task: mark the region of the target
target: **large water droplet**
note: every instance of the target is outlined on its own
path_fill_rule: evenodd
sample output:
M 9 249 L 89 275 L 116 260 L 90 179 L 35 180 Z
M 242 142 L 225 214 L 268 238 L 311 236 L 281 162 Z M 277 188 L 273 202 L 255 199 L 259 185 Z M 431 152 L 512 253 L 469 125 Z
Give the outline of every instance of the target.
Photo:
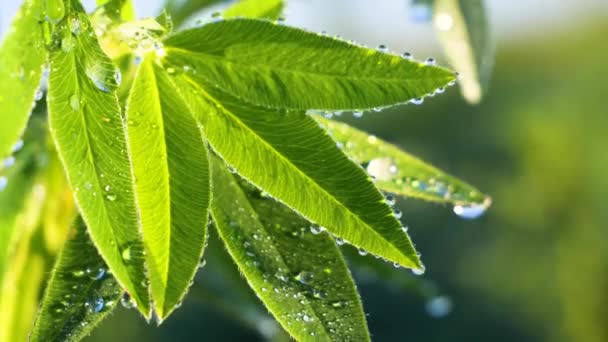
M 426 311 L 431 317 L 438 318 L 442 318 L 448 316 L 452 309 L 452 302 L 450 298 L 446 296 L 438 296 L 431 299 L 426 303 L 425 307 Z
M 117 88 L 120 76 L 116 69 L 112 67 L 105 66 L 97 62 L 95 62 L 86 67 L 86 75 L 92 82 L 96 88 L 103 92 L 109 93 L 110 92 Z
M 127 293 L 125 292 L 122 296 L 120 302 L 123 307 L 127 309 L 131 309 L 135 307 L 136 305 L 135 301 L 132 300 L 131 296 Z
M 47 17 L 51 20 L 55 22 L 57 22 L 61 20 L 65 15 L 65 9 L 64 5 L 63 0 L 46 0 L 45 8 Z
M 87 274 L 90 279 L 95 280 L 99 280 L 103 278 L 105 276 L 106 272 L 105 268 L 101 267 L 98 267 L 94 268 L 87 268 L 86 271 Z
M 476 219 L 482 216 L 487 210 L 491 204 L 491 199 L 487 198 L 484 202 L 480 204 L 466 205 L 458 205 L 454 206 L 453 210 L 455 214 L 464 219 Z
M 369 175 L 374 177 L 378 180 L 385 181 L 392 180 L 398 173 L 398 169 L 391 158 L 384 157 L 382 158 L 377 158 L 370 161 L 367 166 L 366 170 Z
M 105 302 L 103 298 L 99 296 L 95 296 L 91 298 L 85 303 L 85 305 L 91 313 L 97 313 L 101 312 L 104 308 L 105 304 Z

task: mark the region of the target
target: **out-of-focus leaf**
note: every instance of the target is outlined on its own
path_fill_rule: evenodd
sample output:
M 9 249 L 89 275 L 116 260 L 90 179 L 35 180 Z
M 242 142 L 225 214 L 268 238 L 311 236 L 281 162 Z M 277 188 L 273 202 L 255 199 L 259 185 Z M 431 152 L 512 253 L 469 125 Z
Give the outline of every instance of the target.
M 132 0 L 97 0 L 98 11 L 103 11 L 105 15 L 112 19 L 114 21 L 120 22 L 121 21 L 127 21 L 135 19 L 135 8 L 133 4 Z
M 333 138 L 339 142 L 345 153 L 364 166 L 369 175 L 375 178 L 376 185 L 382 190 L 404 196 L 442 203 L 448 203 L 462 207 L 472 207 L 481 205 L 487 207 L 490 203 L 489 197 L 485 195 L 472 186 L 430 165 L 395 146 L 346 124 L 316 116 L 315 118 L 326 128 Z
M 436 33 L 451 64 L 460 74 L 459 82 L 462 94 L 468 102 L 475 104 L 480 102 L 491 75 L 494 56 L 494 48 L 490 33 L 489 24 L 484 5 L 482 0 L 435 0 L 433 20 Z
M 243 104 L 228 95 L 216 93 L 215 98 L 208 94 L 186 74 L 173 77 L 175 83 L 198 118 L 213 149 L 237 172 L 281 202 L 287 205 L 311 221 L 325 227 L 328 231 L 351 244 L 403 266 L 414 269 L 424 269 L 409 237 L 393 214 L 387 202 L 363 170 L 347 158 L 332 139 L 319 126 L 313 119 L 302 112 L 279 112 Z
M 202 10 L 225 1 L 226 0 L 190 0 L 186 1 L 180 0 L 167 0 L 167 3 L 165 7 L 172 17 L 176 25 L 179 26 L 184 23 L 185 20 L 194 14 Z
M 43 25 L 39 23 L 44 19 L 44 0 L 26 0 L 17 14 L 0 47 L 0 109 L 0 160 L 10 155 L 13 147 L 20 137 L 26 127 L 35 99 L 40 96 L 38 89 L 46 54 L 43 37 Z
M 209 168 L 207 156 L 207 149 L 202 133 L 188 107 L 174 88 L 165 71 L 154 63 L 154 58 L 148 58 L 140 65 L 127 106 L 128 140 L 135 181 L 135 192 L 146 255 L 148 273 L 155 312 L 160 322 L 167 317 L 182 300 L 199 265 L 205 242 L 210 190 Z
M 123 292 L 119 285 L 107 269 L 106 265 L 88 236 L 83 222 L 79 219 L 74 228 L 69 231 L 71 236 L 65 244 L 58 258 L 46 288 L 44 297 L 30 337 L 30 341 L 77 341 L 88 335 L 96 325 L 112 311 Z
M 253 289 L 275 317 L 290 334 L 299 341 L 363 341 L 370 340 L 361 303 L 348 269 L 333 239 L 326 234 L 314 235 L 310 229 L 310 224 L 286 207 L 269 198 L 263 198 L 242 187 L 219 159 L 213 159 L 213 182 L 216 192 L 212 204 L 212 215 L 216 226 L 233 259 Z
M 277 19 L 282 13 L 284 6 L 284 0 L 240 0 L 224 11 L 223 15 L 225 19 L 239 17 L 254 18 Z
M 183 31 L 169 37 L 165 42 L 166 57 L 164 63 L 179 72 L 185 69 L 190 70 L 189 77 L 208 90 L 218 89 L 239 98 L 245 102 L 268 108 L 338 110 L 361 110 L 394 105 L 425 96 L 451 83 L 455 78 L 454 73 L 446 69 L 414 61 L 387 53 L 354 45 L 344 41 L 267 21 L 248 19 L 233 19 L 208 24 L 202 27 Z
M 49 100 L 49 119 L 52 135 L 82 215 L 93 241 L 120 284 L 132 295 L 139 309 L 146 318 L 151 315 L 144 266 L 143 246 L 140 235 L 133 185 L 131 164 L 127 150 L 126 134 L 121 111 L 115 91 L 119 82 L 117 70 L 108 57 L 102 52 L 89 22 L 79 2 L 73 0 L 67 2 L 67 18 L 58 23 L 53 39 L 61 46 L 54 46 L 50 56 Z M 74 31 L 74 22 L 78 22 L 79 30 Z

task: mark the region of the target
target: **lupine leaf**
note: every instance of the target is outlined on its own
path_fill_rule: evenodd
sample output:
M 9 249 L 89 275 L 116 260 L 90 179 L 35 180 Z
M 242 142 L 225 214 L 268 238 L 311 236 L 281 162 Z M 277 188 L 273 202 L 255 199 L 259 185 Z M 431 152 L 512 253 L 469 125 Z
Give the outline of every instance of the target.
M 11 152 L 13 146 L 19 139 L 25 128 L 36 98 L 46 54 L 43 37 L 43 24 L 39 24 L 44 18 L 44 11 L 43 0 L 26 0 L 21 7 L 5 37 L 0 48 L 0 108 L 3 108 L 0 112 L 0 160 L 8 156 Z
M 189 73 L 173 76 L 176 84 L 199 119 L 211 146 L 223 159 L 241 175 L 313 222 L 325 227 L 332 233 L 354 245 L 406 267 L 418 269 L 423 267 L 407 234 L 402 231 L 400 222 L 396 219 L 385 200 L 362 169 L 350 161 L 313 119 L 301 112 L 279 112 L 243 104 L 228 95 L 216 93 L 215 98 L 205 93 L 199 85 L 194 83 Z
M 59 22 L 55 30 L 54 41 L 61 46 L 54 46 L 50 56 L 49 101 L 49 121 L 53 137 L 83 218 L 87 225 L 92 239 L 117 280 L 132 296 L 143 315 L 149 318 L 150 310 L 147 285 L 145 281 L 143 247 L 140 236 L 133 186 L 131 165 L 127 151 L 126 134 L 121 111 L 115 91 L 118 86 L 116 68 L 101 50 L 86 15 L 79 3 L 74 0 L 67 3 L 67 18 Z M 77 32 L 72 30 L 75 20 L 79 23 Z
M 249 19 L 235 19 L 208 24 L 202 27 L 186 30 L 169 37 L 165 42 L 167 54 L 165 62 L 177 69 L 189 68 L 198 71 L 191 77 L 208 89 L 219 89 L 252 104 L 270 108 L 335 110 L 354 109 L 367 109 L 398 104 L 433 93 L 438 88 L 446 86 L 456 78 L 449 70 L 412 61 L 399 56 L 357 46 L 344 41 L 265 21 Z
M 277 19 L 280 15 L 284 7 L 284 0 L 240 0 L 228 8 L 223 14 L 224 18 L 234 18 L 238 17 L 253 18 Z
M 188 108 L 174 88 L 163 69 L 154 65 L 154 58 L 147 58 L 140 66 L 133 85 L 127 107 L 128 138 L 135 178 L 135 190 L 143 236 L 152 296 L 157 316 L 161 321 L 180 303 L 199 265 L 206 237 L 207 215 L 210 196 L 209 167 L 207 157 L 207 147 L 203 139 L 202 134 Z
M 123 292 L 114 278 L 108 271 L 106 265 L 88 236 L 83 222 L 79 219 L 74 228 L 69 231 L 71 236 L 65 244 L 58 258 L 49 281 L 29 341 L 78 341 L 89 334 L 95 326 L 111 312 L 120 298 Z
M 375 178 L 376 185 L 382 190 L 400 195 L 434 202 L 447 203 L 463 206 L 472 206 L 489 202 L 489 198 L 472 186 L 453 177 L 404 151 L 399 148 L 373 136 L 342 123 L 316 116 L 315 118 L 330 132 L 332 137 L 340 143 L 343 148 L 344 152 L 366 168 L 368 174 Z
M 216 192 L 212 204 L 212 213 L 215 224 L 232 257 L 252 288 L 270 311 L 288 332 L 299 341 L 369 341 L 369 336 L 361 303 L 349 271 L 333 239 L 327 234 L 314 235 L 310 230 L 310 224 L 286 207 L 269 198 L 264 198 L 248 189 L 240 186 L 236 179 L 219 159 L 213 159 L 213 182 Z
M 482 0 L 436 0 L 434 6 L 434 26 L 442 46 L 451 64 L 460 74 L 459 84 L 464 98 L 471 103 L 479 103 L 490 77 L 493 65 L 494 51 L 490 34 L 488 20 Z

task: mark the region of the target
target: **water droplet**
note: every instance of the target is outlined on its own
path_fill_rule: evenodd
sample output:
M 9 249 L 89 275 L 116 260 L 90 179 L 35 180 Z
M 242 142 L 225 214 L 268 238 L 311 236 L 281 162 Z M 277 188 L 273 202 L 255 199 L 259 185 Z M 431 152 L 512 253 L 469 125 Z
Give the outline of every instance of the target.
M 402 57 L 403 58 L 407 60 L 411 60 L 413 59 L 413 55 L 409 52 L 405 52 L 401 55 Z
M 68 22 L 68 25 L 70 30 L 74 35 L 78 35 L 80 33 L 81 25 L 80 20 L 76 17 L 71 17 Z
M 305 314 L 302 317 L 302 319 L 303 321 L 309 323 L 307 322 L 311 322 L 315 320 L 311 317 Z
M 35 93 L 34 101 L 35 99 L 35 101 L 39 101 L 43 98 L 44 94 L 44 93 L 41 89 L 37 89 Z
M 378 46 L 376 50 L 379 52 L 385 53 L 388 52 L 388 49 L 386 45 L 381 44 L 381 45 Z
M 87 182 L 86 184 L 85 182 L 85 189 L 87 190 L 91 190 L 93 186 L 91 182 Z
M 15 164 L 16 160 L 14 156 L 10 156 L 3 160 L 2 164 L 4 168 L 9 168 L 13 166 Z
M 132 257 L 131 248 L 132 247 L 127 247 L 122 251 L 121 255 L 124 261 L 130 261 Z
M 390 206 L 394 206 L 396 202 L 396 200 L 395 196 L 391 194 L 387 194 L 385 197 L 385 199 L 386 203 Z
M 345 243 L 344 239 L 337 237 L 335 239 L 336 244 L 340 246 L 344 245 Z
M 446 296 L 438 296 L 431 299 L 426 303 L 425 307 L 426 311 L 431 317 L 436 318 L 441 318 L 445 317 L 451 313 L 452 309 L 452 302 L 450 298 Z
M 408 233 L 409 228 L 408 226 L 404 226 L 401 228 L 404 233 Z
M 117 195 L 116 195 L 112 193 L 110 193 L 105 196 L 108 201 L 113 202 L 117 200 Z
M 94 62 L 90 65 L 86 67 L 86 75 L 91 81 L 97 89 L 103 92 L 108 93 L 117 88 L 118 75 L 117 70 L 112 67 L 105 66 L 98 62 Z
M 323 233 L 325 230 L 325 228 L 318 225 L 313 224 L 310 228 L 311 233 L 317 235 Z
M 86 269 L 86 273 L 90 279 L 94 280 L 98 280 L 102 279 L 105 276 L 106 272 L 105 268 L 101 267 L 96 267 L 98 268 L 88 268 Z
M 23 140 L 19 140 L 13 145 L 12 150 L 12 152 L 15 153 L 22 149 L 24 145 L 24 141 Z
M 385 181 L 392 180 L 398 173 L 398 169 L 391 158 L 383 157 L 385 158 L 378 158 L 371 160 L 368 164 L 366 168 L 367 173 L 378 180 Z
M 332 303 L 331 301 L 331 306 L 335 308 L 342 308 L 346 306 L 344 302 L 342 301 L 333 301 Z
M 423 104 L 424 100 L 425 99 L 421 97 L 419 98 L 415 98 L 410 100 L 409 103 L 416 105 L 420 105 Z
M 394 211 L 394 215 L 397 219 L 401 219 L 403 214 L 401 210 L 399 209 L 395 209 Z
M 361 111 L 357 111 L 353 112 L 353 117 L 358 118 L 364 117 L 363 116 L 363 112 Z
M 206 262 L 205 258 L 204 260 L 203 258 L 199 264 L 198 268 L 201 269 L 205 267 L 207 262 Z
M 436 64 L 436 60 L 433 58 L 427 58 L 425 61 L 425 65 L 430 66 L 435 66 Z
M 85 303 L 85 305 L 91 313 L 98 313 L 102 311 L 104 309 L 105 303 L 103 298 L 99 296 L 95 296 L 91 298 Z
M 314 278 L 314 274 L 310 272 L 304 271 L 303 271 L 296 275 L 294 279 L 303 284 L 309 284 Z
M 445 92 L 445 88 L 441 87 L 439 89 L 438 87 L 435 91 L 436 94 L 441 94 Z
M 61 50 L 66 53 L 68 53 L 72 51 L 76 44 L 75 38 L 70 34 L 72 33 L 68 33 L 62 38 L 61 43 Z
M 358 249 L 358 254 L 362 256 L 364 256 L 368 255 L 368 252 L 365 250 L 361 248 Z
M 454 206 L 453 211 L 455 214 L 464 219 L 476 219 L 482 216 L 487 210 L 491 204 L 491 199 L 487 197 L 484 202 L 480 204 L 466 205 L 458 205 Z
M 80 109 L 80 99 L 78 95 L 79 94 L 73 94 L 69 99 L 69 104 L 73 111 L 79 111 Z
M 54 22 L 57 22 L 61 20 L 65 15 L 65 9 L 64 5 L 63 0 L 47 0 L 45 8 L 47 17 Z
M 136 303 L 134 302 L 129 294 L 125 292 L 122 296 L 120 301 L 122 306 L 127 309 L 131 309 L 135 307 L 136 305 Z
M 413 274 L 419 276 L 424 274 L 425 272 L 425 268 L 423 267 L 419 268 L 413 268 L 412 271 Z
M 117 86 L 120 86 L 122 82 L 122 74 L 120 70 L 121 69 L 116 69 L 114 76 L 115 81 Z

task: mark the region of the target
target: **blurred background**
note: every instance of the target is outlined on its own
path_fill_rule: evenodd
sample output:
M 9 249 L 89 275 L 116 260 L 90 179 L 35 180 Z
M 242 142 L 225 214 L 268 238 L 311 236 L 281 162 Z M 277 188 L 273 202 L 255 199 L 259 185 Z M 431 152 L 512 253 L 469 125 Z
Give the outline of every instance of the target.
M 493 197 L 493 205 L 486 215 L 474 221 L 464 221 L 452 213 L 452 208 L 403 199 L 397 202 L 428 270 L 420 278 L 344 247 L 360 290 L 374 341 L 608 341 L 608 209 L 608 107 L 605 94 L 608 88 L 608 2 L 604 0 L 570 1 L 486 1 L 496 45 L 495 67 L 486 97 L 476 107 L 465 103 L 456 87 L 420 106 L 403 106 L 355 119 L 347 115 L 340 118 L 385 139 L 478 187 Z M 120 308 L 91 336 L 90 341 L 186 341 L 190 340 L 233 341 L 288 340 L 248 289 L 218 243 L 212 239 L 204 267 L 183 307 L 160 328 L 149 326 L 135 312 Z M 373 46 L 384 44 L 396 52 L 410 51 L 419 59 L 434 57 L 442 66 L 448 64 L 439 47 L 429 17 L 405 0 L 288 0 L 287 24 L 335 34 Z M 0 25 L 4 33 L 19 2 L 12 0 L 0 3 Z M 159 9 L 159 1 L 136 1 L 140 16 L 153 15 Z

